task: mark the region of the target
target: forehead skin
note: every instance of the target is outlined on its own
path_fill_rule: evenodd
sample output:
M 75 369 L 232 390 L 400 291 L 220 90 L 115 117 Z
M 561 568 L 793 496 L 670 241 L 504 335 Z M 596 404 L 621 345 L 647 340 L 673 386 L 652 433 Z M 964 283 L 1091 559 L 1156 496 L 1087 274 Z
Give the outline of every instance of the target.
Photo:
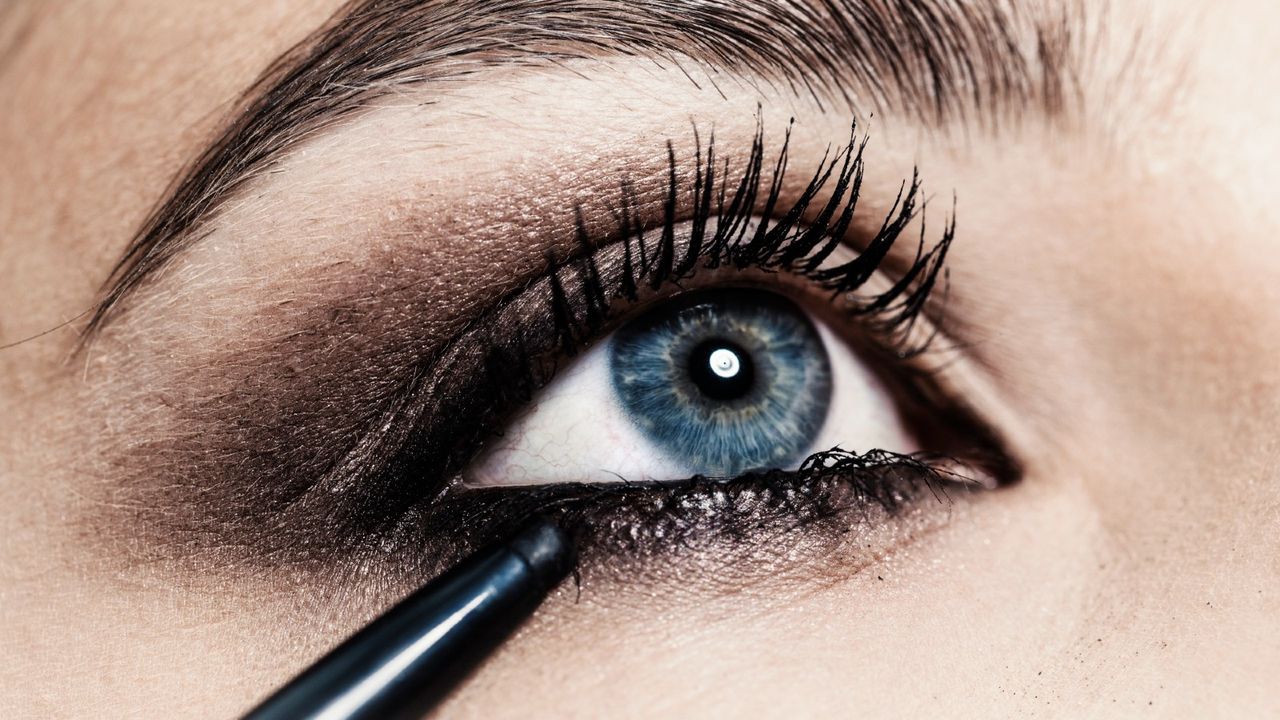
M 1061 327 L 1086 327 L 1092 365 L 1125 381 L 1115 395 L 1036 379 L 1051 397 L 1044 405 L 1105 419 L 1122 417 L 1140 431 L 1111 437 L 1105 423 L 1070 440 L 1052 467 L 931 538 L 926 562 L 890 557 L 882 571 L 783 602 L 722 601 L 696 616 L 590 603 L 534 625 L 464 690 L 453 711 L 485 717 L 615 710 L 620 714 L 886 715 L 992 711 L 1023 715 L 1042 708 L 1065 715 L 1130 715 L 1149 704 L 1164 715 L 1200 715 L 1221 703 L 1238 703 L 1246 715 L 1280 711 L 1271 683 L 1280 657 L 1276 464 L 1280 403 L 1280 266 L 1276 163 L 1280 158 L 1280 6 L 1263 0 L 1147 2 L 1151 24 L 1181 48 L 1141 71 L 1154 83 L 1178 87 L 1167 105 L 1113 134 L 1136 166 L 1128 193 L 1085 195 L 1097 214 L 1084 219 L 1037 212 L 1041 198 L 1010 191 L 1008 200 L 1045 224 L 1001 229 L 1026 240 L 1043 228 L 1071 229 L 1111 248 L 1107 264 L 1062 249 L 1061 267 L 1074 270 L 1082 303 L 1036 297 L 1061 315 Z M 86 312 L 116 258 L 167 184 L 210 136 L 227 106 L 264 66 L 328 17 L 338 3 L 321 1 L 169 3 L 105 0 L 91 3 L 13 3 L 0 12 L 0 159 L 0 346 L 40 333 Z M 100 496 L 67 468 L 78 467 L 76 369 L 65 363 L 75 324 L 0 353 L 0 647 L 24 661 L 0 664 L 0 716 L 229 716 L 352 628 L 327 606 L 369 598 L 321 598 L 306 618 L 286 603 L 250 603 L 235 588 L 191 589 L 170 578 L 102 578 L 81 562 L 90 538 L 66 538 L 51 531 L 79 497 Z M 934 154 L 994 197 L 1008 184 L 988 143 L 968 155 L 959 141 L 938 140 Z M 1051 152 L 1052 138 L 1012 153 Z

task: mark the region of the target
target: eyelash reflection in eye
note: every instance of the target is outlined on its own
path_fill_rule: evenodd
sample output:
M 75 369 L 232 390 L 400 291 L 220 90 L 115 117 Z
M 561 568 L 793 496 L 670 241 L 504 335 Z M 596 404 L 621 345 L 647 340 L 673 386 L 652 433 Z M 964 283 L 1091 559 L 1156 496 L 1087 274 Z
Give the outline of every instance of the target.
M 746 472 L 739 482 L 699 477 L 659 490 L 617 492 L 582 486 L 516 494 L 511 490 L 466 490 L 459 475 L 479 450 L 569 362 L 635 310 L 708 275 L 755 276 L 756 281 L 795 279 L 807 295 L 824 297 L 829 315 L 862 328 L 879 353 L 901 364 L 925 351 L 931 338 L 913 331 L 940 276 L 955 227 L 948 222 L 938 242 L 926 251 L 923 226 L 909 267 L 878 293 L 863 293 L 917 214 L 921 185 L 918 175 L 903 183 L 878 229 L 855 257 L 843 259 L 863 184 L 865 142 L 852 133 L 849 144 L 824 158 L 804 189 L 784 206 L 790 129 L 775 162 L 766 167 L 763 132 L 759 127 L 748 157 L 732 178 L 733 163 L 717 157 L 714 137 L 696 150 L 692 171 L 684 173 L 670 144 L 666 198 L 656 219 L 648 216 L 631 183 L 624 181 L 610 242 L 597 242 L 578 213 L 576 252 L 565 258 L 548 257 L 548 272 L 510 295 L 499 299 L 441 353 L 421 363 L 396 405 L 344 466 L 358 476 L 348 485 L 370 489 L 360 524 L 398 535 L 410 524 L 421 534 L 457 537 L 464 547 L 488 529 L 497 532 L 519 519 L 514 514 L 544 510 L 549 503 L 566 512 L 590 506 L 596 518 L 605 497 L 616 514 L 632 500 L 665 506 L 673 497 L 705 490 L 718 498 L 745 482 L 769 482 L 770 492 L 755 491 L 751 497 L 768 505 L 768 499 L 823 496 L 830 505 L 833 477 L 858 478 L 853 497 L 902 501 L 910 492 L 903 476 L 910 474 L 917 490 L 959 478 L 943 466 L 905 455 L 882 452 L 814 455 L 788 475 L 747 463 L 714 464 L 718 474 Z M 916 405 L 942 415 L 934 391 L 907 388 Z M 895 489 L 874 490 L 868 485 L 881 466 Z M 783 491 L 776 485 L 789 476 L 794 486 Z M 655 502 L 652 492 L 668 493 Z

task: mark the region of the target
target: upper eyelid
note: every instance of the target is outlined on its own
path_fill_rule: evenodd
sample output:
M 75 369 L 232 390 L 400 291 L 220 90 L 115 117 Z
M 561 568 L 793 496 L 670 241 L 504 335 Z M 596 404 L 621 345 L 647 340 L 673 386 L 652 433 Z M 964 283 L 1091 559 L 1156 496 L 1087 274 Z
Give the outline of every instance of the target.
M 853 2 L 831 6 L 830 22 L 817 23 L 805 0 L 782 3 L 736 0 L 722 8 L 703 6 L 700 13 L 719 13 L 714 22 L 688 22 L 641 3 L 589 3 L 574 13 L 558 13 L 556 27 L 547 26 L 536 2 L 467 5 L 447 14 L 433 12 L 435 5 L 409 2 L 351 6 L 347 17 L 336 17 L 274 63 L 248 90 L 225 129 L 199 156 L 141 228 L 106 282 L 103 297 L 86 325 L 82 347 L 120 307 L 122 300 L 198 238 L 194 231 L 252 178 L 290 149 L 385 94 L 457 73 L 471 76 L 484 67 L 548 59 L 539 37 L 554 45 L 553 61 L 611 54 L 688 57 L 702 63 L 848 101 L 851 86 L 874 108 L 904 105 L 929 122 L 955 117 L 970 121 L 1008 109 L 1036 108 L 1050 118 L 1073 107 L 1084 72 L 1080 70 L 1086 23 L 1083 6 L 1075 2 L 1011 16 L 1000 3 L 980 4 L 976 11 L 957 12 L 947 3 L 930 8 L 947 20 L 935 24 L 904 24 L 900 16 L 877 4 Z M 503 32 L 521 32 L 514 43 Z M 935 28 L 962 28 L 955 32 L 938 33 Z M 929 72 L 902 71 L 920 66 Z
M 888 258 L 899 237 L 924 211 L 916 205 L 922 188 L 918 172 L 901 186 L 878 228 L 860 251 L 832 265 L 835 248 L 845 247 L 861 192 L 867 136 L 859 136 L 854 123 L 847 145 L 827 151 L 794 201 L 779 210 L 776 202 L 796 171 L 787 167 L 790 131 L 772 161 L 767 161 L 763 125 L 759 125 L 748 159 L 738 165 L 718 164 L 713 133 L 705 146 L 696 145 L 692 158 L 679 159 L 668 142 L 667 200 L 656 222 L 646 222 L 632 209 L 641 205 L 630 194 L 636 184 L 624 176 L 620 203 L 613 213 L 616 229 L 604 243 L 583 224 L 581 211 L 576 213 L 576 247 L 562 257 L 546 254 L 546 266 L 536 280 L 546 282 L 553 297 L 564 290 L 565 284 L 601 274 L 599 253 L 612 245 L 619 299 L 637 300 L 641 284 L 654 289 L 707 268 L 730 266 L 742 269 L 806 271 L 811 279 L 831 292 L 848 296 L 867 283 Z M 900 282 L 864 299 L 862 313 L 883 310 L 899 298 L 908 303 L 924 302 L 954 237 L 954 219 L 949 219 L 937 243 L 926 251 L 923 225 L 914 256 Z M 492 301 L 488 308 L 476 314 L 470 326 L 481 325 L 531 290 L 527 283 Z M 603 311 L 611 299 L 585 297 L 587 315 Z M 682 222 L 690 229 L 679 238 L 669 234 Z M 924 288 L 911 288 L 916 273 L 923 273 Z M 806 207 L 822 208 L 806 222 Z M 715 174 L 732 169 L 739 174 L 726 177 Z M 696 170 L 688 173 L 681 163 L 691 164 Z M 909 313 L 900 311 L 898 320 L 906 320 Z

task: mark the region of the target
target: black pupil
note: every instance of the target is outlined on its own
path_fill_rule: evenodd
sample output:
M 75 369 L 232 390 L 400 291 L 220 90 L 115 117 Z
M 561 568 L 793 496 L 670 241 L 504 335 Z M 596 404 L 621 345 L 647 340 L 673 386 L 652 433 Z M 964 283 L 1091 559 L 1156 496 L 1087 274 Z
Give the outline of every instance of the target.
M 716 400 L 729 401 L 742 398 L 751 391 L 755 380 L 754 366 L 750 356 L 734 343 L 720 339 L 712 339 L 700 343 L 689 356 L 689 370 L 692 381 L 706 397 Z

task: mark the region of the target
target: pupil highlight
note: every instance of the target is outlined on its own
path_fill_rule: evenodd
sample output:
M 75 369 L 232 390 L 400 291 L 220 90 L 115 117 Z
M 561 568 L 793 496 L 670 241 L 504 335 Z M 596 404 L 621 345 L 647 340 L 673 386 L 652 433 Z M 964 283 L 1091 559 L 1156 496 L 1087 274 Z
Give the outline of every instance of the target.
M 731 350 L 724 348 L 713 350 L 709 358 L 712 371 L 721 378 L 731 378 L 737 375 L 740 369 L 740 363 L 736 354 Z
M 754 383 L 754 368 L 750 356 L 732 342 L 720 339 L 712 339 L 699 344 L 689 356 L 689 374 L 693 382 L 704 395 L 714 400 L 727 401 L 739 399 L 750 392 Z

